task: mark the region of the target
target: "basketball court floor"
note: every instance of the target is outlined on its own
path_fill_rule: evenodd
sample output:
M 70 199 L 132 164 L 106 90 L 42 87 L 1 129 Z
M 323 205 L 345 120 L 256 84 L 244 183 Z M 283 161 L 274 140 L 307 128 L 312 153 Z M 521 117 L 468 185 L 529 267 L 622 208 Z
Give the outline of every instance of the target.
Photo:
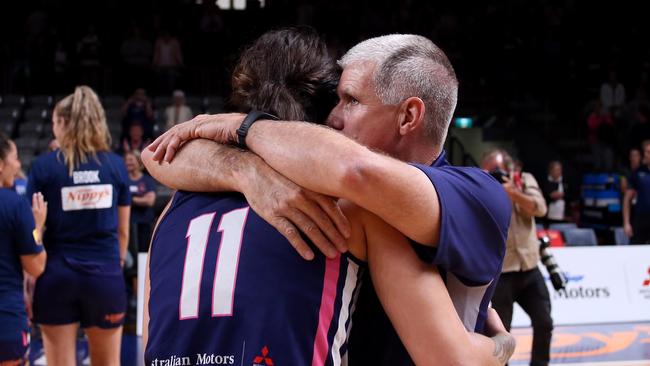
M 552 345 L 552 365 L 573 366 L 650 366 L 650 323 L 630 323 L 626 324 L 613 324 L 582 326 L 566 326 L 556 327 Z M 528 365 L 532 339 L 532 332 L 530 328 L 515 328 L 512 332 L 517 339 L 517 348 L 509 365 Z M 133 335 L 126 334 L 123 340 L 122 353 L 122 366 L 142 366 L 143 362 L 140 338 Z M 46 365 L 42 350 L 42 343 L 38 340 L 34 340 L 31 356 L 31 364 L 37 366 Z M 87 356 L 87 345 L 82 341 L 78 341 L 78 365 L 90 365 Z
M 556 327 L 552 343 L 552 365 L 608 366 L 650 365 L 650 323 L 631 323 L 629 324 L 618 324 L 570 326 Z M 517 347 L 509 365 L 528 365 L 532 341 L 532 330 L 528 328 L 519 328 L 512 331 L 517 340 Z

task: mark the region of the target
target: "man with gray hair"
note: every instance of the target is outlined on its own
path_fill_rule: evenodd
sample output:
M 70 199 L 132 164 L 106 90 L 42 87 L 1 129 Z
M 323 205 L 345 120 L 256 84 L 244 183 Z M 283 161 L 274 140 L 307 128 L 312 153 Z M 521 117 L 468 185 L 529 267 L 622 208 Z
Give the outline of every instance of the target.
M 153 143 L 143 156 L 149 170 L 160 181 L 174 188 L 198 191 L 236 190 L 244 193 L 252 208 L 282 233 L 307 260 L 314 255 L 301 237 L 298 228 L 328 257 L 335 257 L 350 230 L 330 196 L 344 198 L 375 214 L 410 238 L 419 258 L 440 268 L 459 316 L 469 331 L 483 332 L 489 302 L 501 268 L 510 213 L 509 200 L 494 178 L 476 168 L 452 167 L 446 160 L 442 148 L 456 103 L 458 83 L 453 69 L 444 53 L 427 38 L 415 35 L 390 35 L 367 40 L 352 48 L 339 62 L 343 70 L 337 90 L 339 101 L 327 119 L 328 128 L 300 122 L 276 122 L 259 113 L 199 116 L 189 122 L 175 126 Z M 413 364 L 384 315 L 378 308 L 376 297 L 370 290 L 359 301 L 361 319 L 351 333 L 360 340 L 351 344 L 350 363 L 398 365 Z M 170 162 L 182 143 L 197 137 L 223 143 L 237 143 L 247 151 L 233 151 L 208 141 L 194 141 L 185 145 L 169 167 L 154 161 Z M 215 167 L 213 160 L 222 161 L 221 166 Z

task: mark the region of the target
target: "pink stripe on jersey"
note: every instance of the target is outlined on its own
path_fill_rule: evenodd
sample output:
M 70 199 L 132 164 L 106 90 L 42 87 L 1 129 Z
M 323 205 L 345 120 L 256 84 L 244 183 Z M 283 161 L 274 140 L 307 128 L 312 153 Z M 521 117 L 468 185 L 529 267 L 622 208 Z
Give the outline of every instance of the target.
M 329 351 L 328 332 L 333 316 L 335 298 L 336 300 L 337 285 L 339 274 L 341 259 L 339 255 L 336 259 L 327 259 L 324 277 L 324 284 L 319 313 L 319 319 L 318 326 L 314 342 L 314 351 L 311 366 L 323 366 L 328 356 Z

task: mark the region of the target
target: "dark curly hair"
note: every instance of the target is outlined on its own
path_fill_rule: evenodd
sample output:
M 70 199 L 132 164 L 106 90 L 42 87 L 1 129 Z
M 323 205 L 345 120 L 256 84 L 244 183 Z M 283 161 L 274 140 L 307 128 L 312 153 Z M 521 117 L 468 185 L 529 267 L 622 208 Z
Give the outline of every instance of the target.
M 340 75 L 340 69 L 329 55 L 325 43 L 311 27 L 275 29 L 265 33 L 243 51 L 232 75 L 232 89 L 231 104 L 241 112 L 247 112 L 253 109 L 269 112 L 285 120 L 303 120 L 322 123 L 336 103 L 336 88 Z

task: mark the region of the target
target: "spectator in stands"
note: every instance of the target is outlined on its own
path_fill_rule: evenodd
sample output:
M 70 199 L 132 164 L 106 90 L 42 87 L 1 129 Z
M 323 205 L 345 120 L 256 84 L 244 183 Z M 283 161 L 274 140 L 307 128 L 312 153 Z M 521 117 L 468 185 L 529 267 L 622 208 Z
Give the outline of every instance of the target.
M 636 111 L 633 119 L 631 120 L 632 124 L 627 132 L 627 139 L 626 143 L 628 148 L 639 148 L 643 141 L 650 139 L 650 106 L 641 104 Z
M 609 112 L 612 116 L 619 117 L 621 109 L 624 106 L 626 97 L 624 86 L 619 82 L 617 72 L 613 70 L 609 72 L 609 79 L 601 85 L 600 92 L 600 100 L 605 111 Z
M 54 85 L 54 92 L 61 92 L 70 88 L 68 85 L 70 81 L 69 71 L 70 67 L 70 59 L 67 51 L 62 41 L 57 41 L 54 51 L 52 55 L 53 59 Z
M 600 101 L 596 101 L 587 121 L 588 129 L 588 142 L 591 148 L 594 167 L 595 171 L 611 171 L 613 167 L 614 153 L 611 144 L 615 128 L 613 118 L 607 109 L 603 108 L 603 103 Z
M 151 236 L 152 226 L 155 218 L 153 208 L 156 198 L 156 185 L 154 181 L 150 176 L 143 174 L 143 168 L 139 150 L 128 151 L 124 156 L 130 182 L 130 189 L 132 196 L 131 222 L 132 228 L 130 238 L 134 244 L 134 248 L 139 252 L 147 252 Z
M 194 117 L 191 108 L 185 104 L 185 93 L 181 90 L 175 90 L 173 94 L 173 100 L 172 105 L 168 106 L 165 110 L 165 115 L 166 123 L 165 128 L 166 130 L 179 123 L 183 122 L 188 121 Z
M 563 169 L 560 161 L 554 160 L 549 163 L 547 179 L 542 184 L 542 191 L 547 204 L 548 210 L 546 218 L 548 223 L 558 222 L 562 222 L 566 221 L 566 212 L 568 200 L 567 195 L 568 188 L 566 183 L 563 179 Z
M 133 25 L 131 36 L 122 43 L 120 51 L 124 68 L 124 74 L 123 78 L 126 84 L 127 90 L 131 90 L 138 85 L 144 85 L 148 80 L 147 76 L 150 71 L 149 67 L 152 59 L 153 51 L 152 43 L 147 39 L 143 37 L 139 25 Z
M 629 182 L 635 172 L 641 165 L 642 161 L 642 156 L 640 148 L 633 148 L 629 150 L 628 157 L 628 166 L 623 171 L 621 175 L 621 191 L 624 200 L 627 191 L 629 187 Z M 636 197 L 631 200 L 630 217 L 630 222 L 634 222 L 634 216 L 635 206 L 637 201 Z
M 550 297 L 543 277 L 538 267 L 540 261 L 539 244 L 536 234 L 535 217 L 543 217 L 547 210 L 544 198 L 533 175 L 523 171 L 520 175 L 514 174 L 514 164 L 509 154 L 503 149 L 493 149 L 485 153 L 481 163 L 483 169 L 500 178 L 504 189 L 512 201 L 512 213 L 506 246 L 506 251 L 502 272 L 496 287 L 492 302 L 494 308 L 500 316 L 507 329 L 511 328 L 513 305 L 516 301 L 531 318 L 533 329 L 533 345 L 530 365 L 545 366 L 549 364 L 550 356 L 550 346 L 553 328 Z
M 82 83 L 90 85 L 96 88 L 101 80 L 100 74 L 101 72 L 101 49 L 102 45 L 100 40 L 93 25 L 89 25 L 86 33 L 77 44 L 77 53 L 79 61 Z
M 153 208 L 156 198 L 156 184 L 150 176 L 143 174 L 143 166 L 140 157 L 140 151 L 136 150 L 125 152 L 124 158 L 129 178 L 129 187 L 132 197 L 128 251 L 133 261 L 126 261 L 124 268 L 124 275 L 127 282 L 128 297 L 127 320 L 137 312 L 137 272 L 138 274 L 137 262 L 138 252 L 147 252 L 152 232 L 152 227 L 155 219 Z
M 144 130 L 142 124 L 138 120 L 134 120 L 129 127 L 129 131 L 128 136 L 123 139 L 119 150 L 117 151 L 122 155 L 126 155 L 126 153 L 136 151 L 134 150 L 141 151 L 152 141 L 144 137 Z
M 153 66 L 157 77 L 158 87 L 158 92 L 163 93 L 170 93 L 176 87 L 180 74 L 180 68 L 184 65 L 180 42 L 170 34 L 168 30 L 163 30 L 155 42 L 154 51 Z
M 644 86 L 638 86 L 635 93 L 634 97 L 626 106 L 627 119 L 629 120 L 630 124 L 635 124 L 642 120 L 647 120 L 647 114 L 643 110 L 647 111 L 650 106 L 650 100 L 648 100 L 646 90 Z
M 151 138 L 153 135 L 154 112 L 151 100 L 147 95 L 146 90 L 142 88 L 136 88 L 132 96 L 124 103 L 121 111 L 123 116 L 122 123 L 122 138 L 126 137 L 129 132 L 131 124 L 135 121 L 139 121 L 142 125 L 145 138 Z
M 636 244 L 650 244 L 650 140 L 645 140 L 642 145 L 643 157 L 643 163 L 631 175 L 628 188 L 625 194 L 623 205 L 623 211 L 624 231 L 631 239 L 631 243 Z M 636 197 L 636 205 L 634 205 L 634 221 L 631 220 L 632 202 Z
M 632 174 L 641 166 L 642 160 L 642 154 L 639 148 L 634 147 L 629 150 L 628 155 L 628 165 L 624 169 L 621 175 L 621 187 L 623 195 L 627 189 L 627 186 Z

